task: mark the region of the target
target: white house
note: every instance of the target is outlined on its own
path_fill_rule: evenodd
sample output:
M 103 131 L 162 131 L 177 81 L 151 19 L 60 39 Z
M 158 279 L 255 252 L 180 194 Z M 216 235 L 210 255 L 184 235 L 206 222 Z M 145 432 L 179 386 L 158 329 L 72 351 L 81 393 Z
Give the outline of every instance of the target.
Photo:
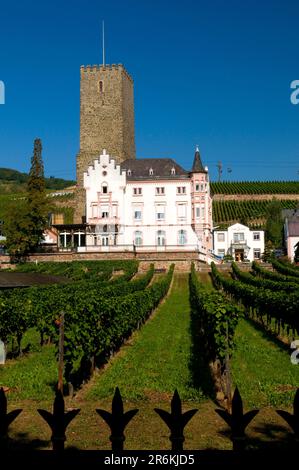
M 294 261 L 294 257 L 296 246 L 299 242 L 299 209 L 295 210 L 283 210 L 283 214 L 285 218 L 284 225 L 284 235 L 288 258 L 293 262 Z
M 250 230 L 247 226 L 237 223 L 227 228 L 227 230 L 215 230 L 213 233 L 213 251 L 215 255 L 223 257 L 225 255 L 231 255 L 235 261 L 242 261 L 247 260 L 252 261 L 256 259 L 260 259 L 264 251 L 264 231 L 260 230 Z
M 184 250 L 191 251 L 196 250 L 206 253 L 212 250 L 212 205 L 208 171 L 207 167 L 203 167 L 198 149 L 196 150 L 191 171 L 186 171 L 172 159 L 167 158 L 143 159 L 128 159 L 119 164 L 104 150 L 84 172 L 84 186 L 86 193 L 86 224 L 85 228 L 77 226 L 67 227 L 65 233 L 60 226 L 60 246 L 64 247 L 65 243 L 77 239 L 77 251 L 111 251 L 132 250 L 145 251 Z M 82 231 L 82 237 L 77 237 Z

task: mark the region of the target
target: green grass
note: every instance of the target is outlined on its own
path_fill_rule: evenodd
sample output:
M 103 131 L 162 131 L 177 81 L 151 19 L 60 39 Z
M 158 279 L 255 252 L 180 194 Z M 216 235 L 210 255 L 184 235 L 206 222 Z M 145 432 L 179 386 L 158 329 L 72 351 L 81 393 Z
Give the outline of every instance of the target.
M 279 346 L 279 341 L 271 338 L 267 333 L 257 326 L 251 321 L 241 319 L 236 331 L 236 349 L 233 354 L 232 361 L 232 374 L 234 383 L 237 385 L 247 406 L 263 406 L 270 405 L 291 407 L 296 389 L 299 385 L 299 365 L 293 365 L 290 361 L 290 354 L 291 350 L 287 350 L 283 345 Z
M 0 367 L 0 386 L 9 387 L 8 395 L 10 400 L 26 399 L 39 400 L 52 399 L 54 394 L 54 388 L 57 381 L 57 362 L 55 356 L 55 348 L 53 345 L 39 346 L 39 336 L 35 329 L 30 329 L 24 336 L 22 343 L 22 349 L 25 349 L 30 344 L 29 352 L 16 359 L 8 359 L 5 365 Z
M 186 400 L 201 399 L 203 395 L 202 391 L 194 387 L 192 381 L 192 373 L 189 368 L 192 345 L 192 341 L 190 329 L 190 313 L 188 279 L 188 274 L 176 274 L 171 291 L 163 303 L 158 307 L 153 318 L 148 321 L 139 332 L 134 334 L 131 342 L 122 348 L 119 354 L 111 361 L 106 370 L 95 376 L 86 396 L 92 399 L 96 398 L 111 397 L 116 386 L 120 388 L 122 395 L 129 399 L 152 399 L 156 397 L 165 398 L 172 395 L 176 387 L 182 399 Z

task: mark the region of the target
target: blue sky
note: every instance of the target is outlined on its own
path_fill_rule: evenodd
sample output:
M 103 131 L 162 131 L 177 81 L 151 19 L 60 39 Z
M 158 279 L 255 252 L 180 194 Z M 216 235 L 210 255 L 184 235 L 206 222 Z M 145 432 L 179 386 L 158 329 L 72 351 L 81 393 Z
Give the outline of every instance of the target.
M 0 166 L 28 172 L 34 137 L 40 137 L 43 142 L 43 155 L 46 174 L 66 178 L 75 178 L 75 158 L 79 148 L 79 77 L 80 65 L 101 63 L 101 21 L 105 20 L 107 63 L 123 63 L 134 79 L 136 148 L 138 157 L 171 157 L 187 169 L 191 167 L 195 146 L 199 145 L 203 162 L 209 167 L 212 179 L 217 177 L 216 163 L 220 160 L 223 165 L 223 179 L 239 180 L 254 179 L 299 179 L 299 105 L 295 106 L 290 103 L 290 82 L 299 78 L 299 34 L 298 27 L 299 3 L 295 1 L 181 0 L 74 0 L 14 1 L 0 3 L 0 78 L 6 85 L 6 104 L 0 106 Z M 226 171 L 230 166 L 232 173 Z

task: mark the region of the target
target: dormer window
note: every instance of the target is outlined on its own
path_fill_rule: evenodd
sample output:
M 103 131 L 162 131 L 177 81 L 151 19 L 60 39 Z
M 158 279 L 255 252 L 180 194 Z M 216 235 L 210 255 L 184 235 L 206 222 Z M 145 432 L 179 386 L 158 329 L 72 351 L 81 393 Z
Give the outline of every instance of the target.
M 153 174 L 154 173 L 152 168 L 150 168 L 149 171 L 149 175 L 152 176 Z
M 131 176 L 132 173 L 130 169 L 127 170 L 127 175 L 130 176 Z
M 174 167 L 172 167 L 171 171 L 171 175 L 175 175 L 176 173 L 176 171 Z

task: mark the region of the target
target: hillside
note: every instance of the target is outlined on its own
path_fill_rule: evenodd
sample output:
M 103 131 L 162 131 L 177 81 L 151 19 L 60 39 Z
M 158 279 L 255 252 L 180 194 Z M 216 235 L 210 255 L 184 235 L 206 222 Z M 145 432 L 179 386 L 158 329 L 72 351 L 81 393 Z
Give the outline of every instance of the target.
M 214 195 L 266 195 L 271 196 L 278 195 L 299 195 L 299 181 L 245 181 L 239 182 L 229 181 L 225 181 L 221 182 L 211 182 L 211 190 Z
M 231 182 L 225 181 L 223 182 L 211 182 L 211 193 L 213 197 L 213 219 L 214 225 L 219 224 L 225 226 L 238 222 L 242 222 L 252 227 L 263 227 L 266 220 L 267 207 L 274 198 L 280 201 L 283 209 L 296 209 L 299 205 L 299 181 L 253 181 Z
M 16 170 L 5 168 L 0 168 L 0 194 L 7 194 L 23 192 L 26 190 L 26 184 L 29 177 L 27 173 L 23 173 Z M 76 184 L 76 181 L 62 179 L 60 178 L 51 177 L 46 179 L 45 177 L 46 189 L 51 190 L 60 190 Z

